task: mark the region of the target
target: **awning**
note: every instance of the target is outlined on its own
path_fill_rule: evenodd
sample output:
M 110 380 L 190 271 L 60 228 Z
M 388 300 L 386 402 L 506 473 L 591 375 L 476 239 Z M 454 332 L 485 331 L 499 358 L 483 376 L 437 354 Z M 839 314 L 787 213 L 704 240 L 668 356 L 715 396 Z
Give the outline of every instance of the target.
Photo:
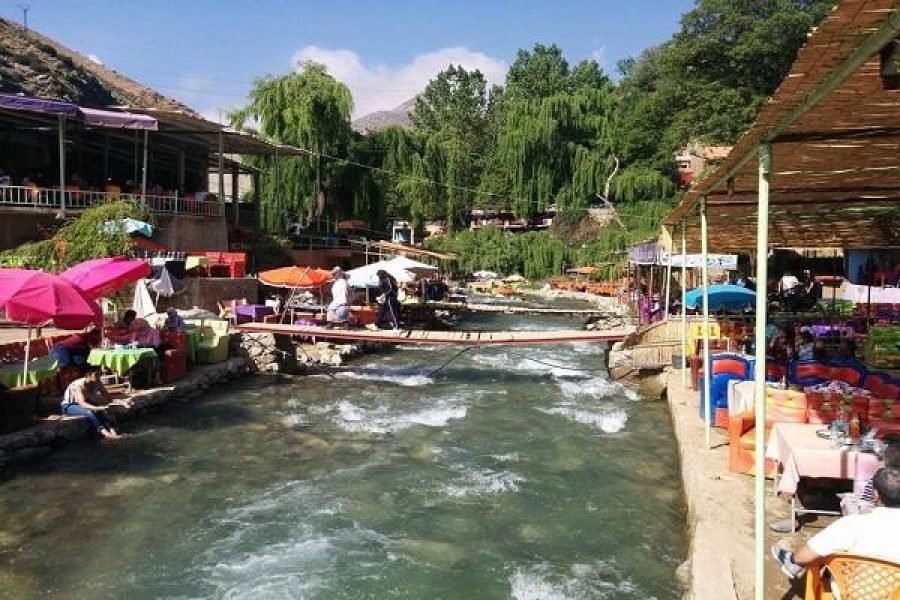
M 113 111 L 82 107 L 78 109 L 81 114 L 83 122 L 87 125 L 110 128 L 132 129 L 143 130 L 150 130 L 154 131 L 158 130 L 158 122 L 155 118 L 145 115 L 128 112 Z
M 0 108 L 10 110 L 34 112 L 47 114 L 62 115 L 74 117 L 78 117 L 78 109 L 77 105 L 67 102 L 7 94 L 0 94 Z

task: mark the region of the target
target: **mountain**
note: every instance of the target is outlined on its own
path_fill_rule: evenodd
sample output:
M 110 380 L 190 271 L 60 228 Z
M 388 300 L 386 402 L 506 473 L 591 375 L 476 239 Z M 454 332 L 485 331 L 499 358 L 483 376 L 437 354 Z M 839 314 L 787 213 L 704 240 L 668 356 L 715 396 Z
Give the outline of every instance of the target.
M 384 128 L 393 125 L 398 125 L 402 127 L 408 127 L 410 124 L 409 114 L 413 109 L 415 102 L 415 97 L 390 110 L 378 111 L 368 114 L 357 119 L 352 122 L 352 128 L 356 131 L 362 133 L 366 133 Z
M 119 105 L 184 111 L 193 114 L 190 108 L 104 66 L 99 61 L 76 52 L 33 30 L 24 31 L 21 24 L 0 18 L 0 92 L 64 100 L 88 107 L 98 107 Z

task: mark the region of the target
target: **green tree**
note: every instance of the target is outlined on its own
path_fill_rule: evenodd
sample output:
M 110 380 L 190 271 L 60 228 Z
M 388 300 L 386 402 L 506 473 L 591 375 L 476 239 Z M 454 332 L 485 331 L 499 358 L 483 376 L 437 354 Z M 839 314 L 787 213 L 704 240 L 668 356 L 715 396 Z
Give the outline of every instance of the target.
M 637 59 L 619 63 L 623 78 L 618 89 L 622 100 L 622 140 L 623 158 L 628 164 L 639 163 L 664 172 L 671 169 L 673 153 L 690 142 L 731 145 L 750 124 L 761 106 L 785 76 L 808 32 L 833 7 L 833 0 L 698 0 L 696 7 L 683 16 L 679 29 L 669 42 L 646 51 Z
M 267 77 L 256 81 L 250 93 L 250 104 L 232 113 L 231 122 L 240 129 L 254 123 L 258 124 L 261 135 L 274 142 L 310 150 L 313 154 L 307 157 L 291 157 L 274 160 L 248 159 L 261 170 L 260 211 L 262 224 L 268 231 L 283 232 L 290 220 L 321 217 L 327 209 L 332 215 L 347 211 L 329 202 L 329 195 L 338 189 L 341 165 L 333 161 L 319 159 L 320 154 L 344 157 L 351 137 L 350 120 L 353 104 L 349 89 L 329 75 L 324 66 L 314 63 L 304 63 L 297 72 L 278 77 Z
M 520 49 L 507 74 L 505 92 L 508 98 L 518 100 L 534 100 L 546 98 L 558 94 L 570 91 L 572 82 L 570 78 L 569 65 L 563 56 L 562 50 L 555 44 L 548 46 L 537 43 L 531 51 Z
M 50 239 L 22 245 L 14 249 L 0 253 L 0 266 L 33 268 L 51 271 L 61 271 L 80 262 L 90 259 L 128 255 L 134 246 L 122 223 L 125 218 L 132 218 L 152 223 L 152 214 L 146 206 L 137 202 L 121 200 L 91 207 L 65 222 Z
M 479 150 L 485 142 L 489 102 L 486 80 L 479 70 L 470 71 L 452 64 L 428 83 L 424 91 L 416 98 L 414 107 L 410 114 L 413 129 L 427 137 L 435 137 L 442 143 L 453 141 L 459 142 L 475 151 Z

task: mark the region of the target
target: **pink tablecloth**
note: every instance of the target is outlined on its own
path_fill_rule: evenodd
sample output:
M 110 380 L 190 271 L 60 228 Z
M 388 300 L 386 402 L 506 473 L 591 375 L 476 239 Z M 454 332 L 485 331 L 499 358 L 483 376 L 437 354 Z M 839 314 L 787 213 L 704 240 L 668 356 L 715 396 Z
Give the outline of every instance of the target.
M 879 459 L 874 454 L 858 452 L 850 447 L 836 449 L 831 446 L 830 440 L 820 438 L 816 435 L 816 431 L 826 426 L 819 424 L 787 423 L 774 423 L 767 445 L 766 457 L 777 461 L 783 466 L 783 472 L 778 484 L 778 492 L 795 494 L 801 477 L 865 480 L 872 477 L 879 466 Z

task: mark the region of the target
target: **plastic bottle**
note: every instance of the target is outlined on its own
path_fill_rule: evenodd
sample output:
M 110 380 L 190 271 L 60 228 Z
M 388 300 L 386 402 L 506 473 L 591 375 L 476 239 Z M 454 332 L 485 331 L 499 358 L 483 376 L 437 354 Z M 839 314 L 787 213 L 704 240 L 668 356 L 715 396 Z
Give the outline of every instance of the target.
M 849 427 L 849 435 L 851 439 L 852 443 L 856 444 L 859 441 L 861 432 L 860 427 L 860 421 L 858 416 L 855 412 L 850 420 Z

